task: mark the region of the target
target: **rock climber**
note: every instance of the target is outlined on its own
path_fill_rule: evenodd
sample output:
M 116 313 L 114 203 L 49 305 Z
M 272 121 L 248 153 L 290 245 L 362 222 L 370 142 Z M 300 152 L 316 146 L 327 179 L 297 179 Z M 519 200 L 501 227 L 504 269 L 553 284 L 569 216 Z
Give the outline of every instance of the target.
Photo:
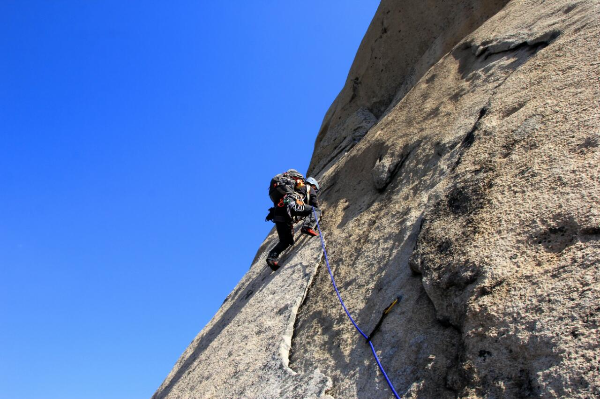
M 306 184 L 304 176 L 294 169 L 290 169 L 286 172 L 276 176 L 271 180 L 269 195 L 274 205 L 270 210 L 266 219 L 275 223 L 279 239 L 278 244 L 269 252 L 266 262 L 274 272 L 281 266 L 277 260 L 282 251 L 294 244 L 294 234 L 293 225 L 295 220 L 305 219 L 301 232 L 313 236 L 319 235 L 314 230 L 316 223 L 313 213 L 313 206 L 319 215 L 317 194 L 319 187 L 317 181 L 313 178 Z

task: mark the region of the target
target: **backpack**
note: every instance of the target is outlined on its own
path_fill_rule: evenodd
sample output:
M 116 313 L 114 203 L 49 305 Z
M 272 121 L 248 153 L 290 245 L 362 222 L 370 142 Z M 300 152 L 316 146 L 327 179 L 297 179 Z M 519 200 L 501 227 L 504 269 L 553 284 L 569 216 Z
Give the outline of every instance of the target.
M 272 178 L 269 188 L 269 196 L 272 201 L 277 206 L 281 200 L 288 194 L 294 194 L 294 188 L 295 181 L 287 176 L 287 173 L 279 174 Z

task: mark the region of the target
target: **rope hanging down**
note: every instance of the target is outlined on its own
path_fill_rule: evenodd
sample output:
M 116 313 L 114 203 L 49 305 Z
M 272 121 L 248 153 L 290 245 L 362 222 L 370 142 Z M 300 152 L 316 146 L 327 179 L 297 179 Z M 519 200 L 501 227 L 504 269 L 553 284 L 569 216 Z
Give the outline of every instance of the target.
M 390 388 L 397 399 L 401 399 L 387 375 L 377 355 L 374 347 L 371 341 L 367 335 L 360 329 L 354 320 L 351 316 L 342 299 L 338 289 L 332 272 L 329 264 L 327 252 L 325 246 L 325 244 L 318 220 L 318 217 L 316 213 L 313 208 L 313 213 L 317 222 L 317 227 L 319 231 L 319 235 L 326 263 L 332 282 L 334 288 L 338 298 L 342 306 L 348 317 L 354 326 L 361 335 L 366 339 L 370 346 L 374 357 L 376 361 Z

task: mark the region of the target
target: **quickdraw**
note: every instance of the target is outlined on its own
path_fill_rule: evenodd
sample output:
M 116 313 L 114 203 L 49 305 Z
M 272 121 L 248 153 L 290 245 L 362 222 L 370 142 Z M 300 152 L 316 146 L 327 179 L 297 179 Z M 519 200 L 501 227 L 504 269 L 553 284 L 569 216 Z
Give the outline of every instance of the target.
M 371 341 L 376 332 L 378 331 L 382 324 L 385 318 L 394 306 L 395 305 L 402 299 L 402 295 L 399 295 L 383 312 L 383 313 L 378 322 L 372 331 L 366 339 L 367 342 Z

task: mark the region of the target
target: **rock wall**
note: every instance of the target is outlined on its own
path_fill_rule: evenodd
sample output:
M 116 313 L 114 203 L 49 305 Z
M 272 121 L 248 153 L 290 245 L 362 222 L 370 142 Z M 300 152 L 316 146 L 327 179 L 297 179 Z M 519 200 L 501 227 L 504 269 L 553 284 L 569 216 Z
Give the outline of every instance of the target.
M 380 118 L 392 108 L 416 83 L 426 72 L 461 40 L 502 8 L 509 0 L 448 0 L 444 1 L 428 0 L 383 0 L 380 5 L 360 46 L 347 78 L 346 84 L 326 114 L 315 143 L 315 147 L 309 170 L 309 174 L 316 174 L 339 159 L 340 155 L 352 148 Z
M 339 289 L 357 324 L 367 332 L 375 326 L 384 308 L 401 293 L 403 300 L 392 309 L 373 340 L 390 379 L 404 398 L 584 398 L 599 397 L 600 225 L 600 52 L 600 2 L 594 1 L 537 0 L 437 2 L 383 1 L 363 41 L 344 88 L 323 120 L 310 168 L 322 185 L 323 218 L 321 226 Z M 338 302 L 325 269 L 318 239 L 304 237 L 282 258 L 284 266 L 274 274 L 264 265 L 264 252 L 277 241 L 274 233 L 268 236 L 248 272 L 212 320 L 194 340 L 152 398 L 388 398 L 393 397 L 362 337 L 357 334 Z

